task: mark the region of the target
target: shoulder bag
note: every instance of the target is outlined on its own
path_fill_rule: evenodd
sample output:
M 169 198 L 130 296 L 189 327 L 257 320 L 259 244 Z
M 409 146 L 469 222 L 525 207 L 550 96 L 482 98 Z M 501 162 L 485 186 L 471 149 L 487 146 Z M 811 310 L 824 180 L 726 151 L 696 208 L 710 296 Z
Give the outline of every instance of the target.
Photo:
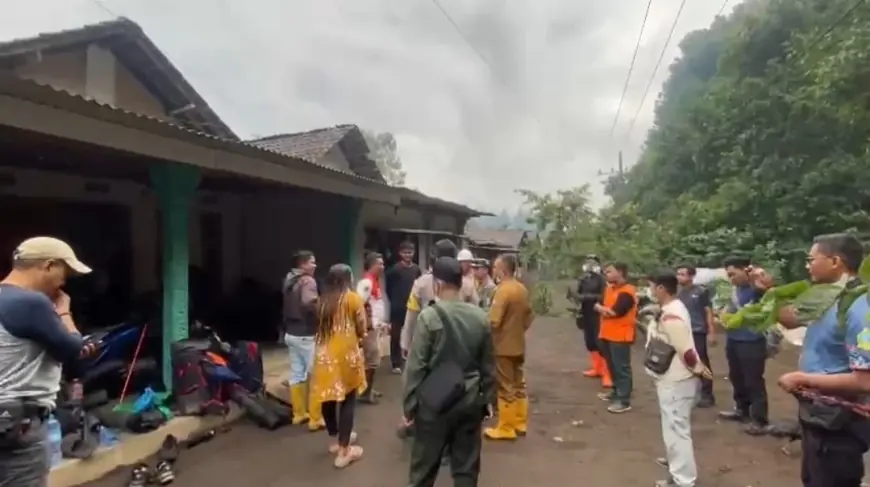
M 418 391 L 418 400 L 421 407 L 439 415 L 448 412 L 461 401 L 466 394 L 465 375 L 465 368 L 471 363 L 472 359 L 467 349 L 458 338 L 453 322 L 442 307 L 437 303 L 431 307 L 438 315 L 442 323 L 443 345 L 448 357 L 431 369 L 420 385 Z
M 658 375 L 663 375 L 668 371 L 676 355 L 676 349 L 669 343 L 656 336 L 661 333 L 669 337 L 667 333 L 663 332 L 658 321 L 655 321 L 655 333 L 650 336 L 645 349 L 644 366 L 652 372 Z

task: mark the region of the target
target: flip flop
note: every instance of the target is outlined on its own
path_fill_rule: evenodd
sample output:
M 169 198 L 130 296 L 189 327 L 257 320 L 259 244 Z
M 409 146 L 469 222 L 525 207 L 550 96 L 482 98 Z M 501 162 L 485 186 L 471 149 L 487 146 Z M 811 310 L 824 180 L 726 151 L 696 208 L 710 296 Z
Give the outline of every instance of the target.
M 359 446 L 355 445 L 350 445 L 347 450 L 347 454 L 343 456 L 341 454 L 335 458 L 334 465 L 337 468 L 344 468 L 357 461 L 361 459 L 363 454 L 363 448 Z
M 340 451 L 340 447 L 337 443 L 329 446 L 328 452 L 331 454 L 336 454 Z M 352 445 L 356 443 L 358 436 L 356 432 L 352 432 L 349 439 L 349 444 Z

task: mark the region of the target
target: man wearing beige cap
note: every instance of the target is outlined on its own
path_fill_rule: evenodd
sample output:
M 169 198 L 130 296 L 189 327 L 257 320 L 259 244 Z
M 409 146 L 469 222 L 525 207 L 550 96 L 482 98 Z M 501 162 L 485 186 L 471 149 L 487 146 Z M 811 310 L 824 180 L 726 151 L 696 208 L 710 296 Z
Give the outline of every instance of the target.
M 0 484 L 19 487 L 40 487 L 46 485 L 50 467 L 45 448 L 46 434 L 43 424 L 54 407 L 61 380 L 61 365 L 93 350 L 85 345 L 70 312 L 70 297 L 61 289 L 68 277 L 88 273 L 92 270 L 80 261 L 67 243 L 52 237 L 35 237 L 22 242 L 12 254 L 12 270 L 0 283 Z

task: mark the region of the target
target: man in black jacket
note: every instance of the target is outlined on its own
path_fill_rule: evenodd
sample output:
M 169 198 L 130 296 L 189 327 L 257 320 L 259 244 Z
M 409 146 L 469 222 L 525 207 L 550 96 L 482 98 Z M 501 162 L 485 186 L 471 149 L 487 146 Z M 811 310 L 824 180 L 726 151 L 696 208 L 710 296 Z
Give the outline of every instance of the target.
M 583 373 L 585 377 L 602 378 L 606 375 L 606 364 L 600 352 L 598 338 L 600 317 L 594 306 L 600 302 L 607 283 L 601 274 L 600 259 L 597 255 L 591 254 L 586 257 L 583 267 L 583 274 L 578 281 L 576 290 L 572 290 L 572 298 L 577 302 L 579 314 L 576 319 L 577 326 L 583 330 L 585 344 L 590 356 L 590 368 Z

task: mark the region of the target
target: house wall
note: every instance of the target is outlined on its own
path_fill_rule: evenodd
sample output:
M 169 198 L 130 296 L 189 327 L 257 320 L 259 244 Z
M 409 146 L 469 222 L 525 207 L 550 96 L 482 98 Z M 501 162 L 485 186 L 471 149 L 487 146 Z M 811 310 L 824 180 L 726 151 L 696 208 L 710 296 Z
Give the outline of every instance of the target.
M 15 74 L 22 77 L 107 104 L 133 112 L 158 118 L 168 119 L 166 108 L 138 82 L 134 76 L 119 62 L 110 50 L 93 44 L 81 49 L 64 52 L 30 56 L 24 64 L 14 69 Z

